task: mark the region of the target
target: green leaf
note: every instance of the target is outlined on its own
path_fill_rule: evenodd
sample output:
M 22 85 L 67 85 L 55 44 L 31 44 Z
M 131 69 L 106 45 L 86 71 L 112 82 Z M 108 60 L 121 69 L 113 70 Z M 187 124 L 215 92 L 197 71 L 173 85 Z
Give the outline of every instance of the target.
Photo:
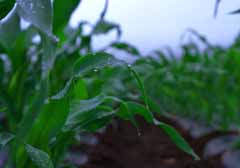
M 53 18 L 52 9 L 52 5 L 51 0 L 16 0 L 17 4 L 17 7 L 19 15 L 32 24 L 42 32 L 43 46 L 43 52 L 44 50 L 42 61 L 42 78 L 46 78 L 46 77 L 54 62 L 55 58 L 55 56 L 56 44 L 58 40 L 52 33 L 52 22 Z
M 19 124 L 17 132 L 17 136 L 19 139 L 23 139 L 26 135 L 28 135 L 29 130 L 31 129 L 37 117 L 38 117 L 42 110 L 44 106 L 44 104 L 47 98 L 47 84 L 46 80 L 42 80 L 39 84 L 40 89 L 39 91 L 34 93 L 33 99 L 31 103 L 28 104 L 29 107 L 23 116 Z
M 66 2 L 62 0 L 54 0 L 53 3 L 54 14 L 53 23 L 53 31 L 54 33 L 58 33 L 59 31 L 63 31 L 63 30 L 69 21 L 70 18 L 72 13 L 76 8 L 81 1 L 82 0 L 69 0 Z
M 100 95 L 91 99 L 85 100 L 79 100 L 81 101 L 77 100 L 72 102 L 71 105 L 71 115 L 72 117 L 78 114 L 79 113 L 86 111 L 89 111 L 94 109 L 104 102 L 105 97 L 102 95 Z
M 199 156 L 195 153 L 191 147 L 184 138 L 180 135 L 176 129 L 169 125 L 165 123 L 155 120 L 154 119 L 154 124 L 158 126 L 165 131 L 165 132 L 171 139 L 175 145 L 185 152 L 194 157 L 195 160 L 200 160 Z
M 129 109 L 131 112 L 132 113 L 140 115 L 143 117 L 144 117 L 144 119 L 150 123 L 153 123 L 154 119 L 154 118 L 151 112 L 148 111 L 143 105 L 133 102 L 127 102 L 127 105 Z
M 15 2 L 15 0 L 1 0 L 0 3 L 0 12 L 1 10 L 0 15 L 0 19 L 4 18 L 9 12 L 13 7 Z
M 62 99 L 60 100 L 50 100 L 44 105 L 43 109 L 39 115 L 31 129 L 28 133 L 29 137 L 28 136 L 28 141 L 32 144 L 40 144 L 37 146 L 43 148 L 47 146 L 50 139 L 54 137 L 59 133 L 61 132 L 61 130 L 65 123 L 67 117 L 69 113 L 69 104 L 67 100 L 66 99 Z
M 98 22 L 97 23 L 93 29 L 93 30 L 92 34 L 97 35 L 102 34 L 106 34 L 113 30 L 116 30 L 117 32 L 118 39 L 121 35 L 121 29 L 119 25 L 115 23 L 110 22 L 103 20 L 101 20 Z
M 1 107 L 0 105 L 0 113 L 2 113 L 6 111 L 7 109 L 7 107 Z
M 28 155 L 34 164 L 39 168 L 54 168 L 53 164 L 48 154 L 45 152 L 32 146 L 28 144 L 26 144 L 25 147 L 25 149 Z
M 66 121 L 64 130 L 69 130 L 72 128 L 76 127 L 77 124 L 85 120 L 85 117 L 88 117 L 88 112 L 93 110 L 97 108 L 99 105 L 103 103 L 105 98 L 103 95 L 100 95 L 91 99 L 85 100 L 73 100 L 70 105 L 70 112 L 68 116 Z
M 115 42 L 114 44 L 113 42 L 110 46 L 110 47 L 120 50 L 124 51 L 133 55 L 140 55 L 140 53 L 136 47 L 132 45 L 125 42 Z
M 82 79 L 78 79 L 80 80 L 76 80 L 75 79 L 74 84 L 71 97 L 76 100 L 88 99 L 86 98 L 88 98 L 88 93 L 86 84 L 84 80 Z
M 107 12 L 108 8 L 108 0 L 105 0 L 105 5 L 103 11 L 102 11 L 99 19 L 93 28 L 92 33 L 90 34 L 95 35 L 106 34 L 110 32 L 111 31 L 116 30 L 117 32 L 117 37 L 118 39 L 121 35 L 122 34 L 120 25 L 116 24 L 117 23 L 110 22 L 105 20 L 105 16 Z
M 13 140 L 15 137 L 13 134 L 7 133 L 0 133 L 0 150 Z
M 101 104 L 111 101 L 120 103 L 123 108 L 126 113 L 126 119 L 130 119 L 136 128 L 138 128 L 137 124 L 134 118 L 134 113 L 132 113 L 128 110 L 128 106 L 125 103 L 125 102 L 115 97 L 99 95 L 99 96 L 95 97 L 91 99 L 78 101 L 72 101 L 71 105 L 70 106 L 70 113 L 65 124 L 65 126 L 64 131 L 68 131 L 72 129 L 81 130 L 89 130 L 93 131 L 104 126 L 104 124 L 108 123 L 113 116 L 116 112 L 111 109 L 102 108 Z
M 70 94 L 70 96 L 74 99 L 80 100 L 81 99 L 86 99 L 88 97 L 88 93 L 86 84 L 85 84 L 84 80 L 81 79 L 77 80 L 73 78 L 71 78 L 65 85 L 63 89 L 55 95 L 50 98 L 53 99 L 61 99 L 65 97 L 69 92 Z M 71 89 L 72 87 L 72 91 Z
M 20 19 L 18 15 L 17 16 L 16 5 L 7 16 L 0 21 L 0 44 L 2 44 L 5 48 L 10 50 L 13 47 L 18 35 L 19 34 L 21 30 L 20 29 Z
M 82 131 L 93 132 L 101 128 L 102 128 L 108 124 L 112 119 L 116 112 L 117 111 L 112 111 L 111 107 L 110 109 L 109 109 L 105 107 L 98 107 L 97 109 L 87 113 L 92 115 L 89 115 L 76 127 L 76 130 Z
M 67 80 L 67 82 L 62 90 L 55 95 L 50 98 L 54 100 L 54 99 L 58 100 L 56 99 L 61 99 L 65 97 L 69 91 L 72 85 L 73 79 L 72 77 L 68 82 Z
M 96 71 L 105 67 L 111 67 L 120 66 L 124 64 L 124 62 L 115 58 L 111 55 L 107 53 L 101 52 L 99 53 L 93 54 L 89 54 L 80 58 L 81 59 L 77 60 L 74 66 L 74 76 L 79 77 L 77 76 L 82 76 L 88 72 L 91 71 Z
M 135 119 L 134 114 L 134 112 L 129 110 L 127 103 L 120 99 L 116 97 L 112 96 L 106 96 L 105 99 L 106 101 L 110 100 L 111 101 L 120 103 L 120 107 L 118 112 L 117 115 L 122 118 L 128 120 L 130 120 L 137 130 L 139 134 L 139 131 L 140 133 L 139 128 L 137 122 Z
M 102 11 L 99 19 L 93 28 L 92 33 L 90 34 L 97 35 L 102 34 L 106 34 L 113 30 L 116 30 L 117 32 L 117 38 L 120 38 L 121 34 L 122 34 L 120 25 L 117 24 L 112 22 L 106 21 L 105 18 L 108 8 L 109 1 L 107 0 L 105 0 L 105 5 L 103 11 Z
M 141 115 L 144 119 L 150 123 L 154 124 L 158 126 L 164 131 L 167 133 L 167 134 L 171 139 L 175 145 L 185 152 L 189 154 L 195 158 L 193 159 L 199 160 L 199 158 L 195 153 L 191 147 L 186 141 L 178 132 L 176 129 L 169 125 L 165 123 L 159 121 L 155 119 L 152 113 L 147 109 L 143 106 L 134 102 L 128 102 L 127 104 L 129 109 L 132 113 Z
M 49 38 L 49 36 L 45 34 L 41 34 L 43 35 L 41 36 L 43 40 L 43 47 L 42 64 L 42 77 L 43 79 L 47 76 L 53 65 L 55 61 L 56 56 L 57 40 L 56 42 L 53 38 Z
M 150 112 L 150 110 L 148 100 L 147 95 L 144 84 L 143 83 L 140 76 L 139 75 L 133 68 L 130 67 L 132 66 L 128 66 L 128 70 L 132 73 L 137 82 L 138 85 L 143 97 L 145 105 L 148 111 Z
M 50 36 L 52 36 L 52 22 L 53 18 L 52 9 L 52 5 L 51 0 L 16 0 L 16 1 L 18 5 L 18 12 L 22 18 L 23 16 L 23 18 L 28 21 L 35 26 L 40 30 Z
M 19 60 L 24 60 L 26 51 L 27 51 L 32 44 L 32 39 L 38 35 L 38 30 L 33 26 L 29 26 L 27 29 L 23 30 L 18 34 L 15 44 L 13 48 L 13 53 L 15 53 L 11 55 L 11 57 L 13 60 L 13 62 L 15 62 Z M 22 66 L 21 63 L 17 62 L 19 63 L 15 63 L 21 66 Z M 14 54 L 15 56 L 15 57 L 13 56 Z M 21 57 L 18 56 L 22 55 L 21 56 Z

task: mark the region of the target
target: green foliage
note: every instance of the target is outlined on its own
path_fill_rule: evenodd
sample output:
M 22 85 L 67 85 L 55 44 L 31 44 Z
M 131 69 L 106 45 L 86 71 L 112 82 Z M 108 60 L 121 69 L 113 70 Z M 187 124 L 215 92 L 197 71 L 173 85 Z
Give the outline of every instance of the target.
M 0 149 L 1 149 L 7 145 L 10 141 L 14 139 L 14 135 L 13 135 L 9 133 L 1 133 L 0 136 Z
M 81 1 L 82 0 L 69 0 L 67 4 L 66 2 L 59 0 L 54 0 L 53 3 L 53 7 L 54 11 L 53 16 L 54 14 L 53 25 L 53 32 L 56 34 L 60 35 L 60 34 L 64 29 L 67 24 L 68 23 L 72 13 L 76 8 Z
M 20 19 L 18 15 L 17 14 L 17 7 L 13 8 L 11 12 L 5 19 L 1 20 L 0 29 L 0 42 L 1 44 L 4 48 L 9 50 L 12 49 L 13 45 L 15 42 L 19 33 L 20 33 Z M 9 32 L 7 35 L 6 32 Z
M 155 121 L 155 125 L 159 126 L 160 128 L 164 130 L 164 131 L 178 147 L 190 155 L 192 155 L 193 156 L 195 160 L 199 160 L 200 159 L 199 157 L 193 150 L 180 134 L 178 133 L 176 129 L 169 125 L 165 123 L 157 121 Z
M 52 24 L 53 16 L 52 9 L 51 0 L 16 0 L 18 11 L 19 15 L 23 18 L 28 21 L 35 26 L 41 31 L 49 35 L 53 34 L 52 33 Z
M 106 53 L 98 53 L 94 54 L 89 54 L 83 57 L 76 61 L 75 65 L 74 66 L 73 72 L 75 77 L 79 77 L 90 71 L 98 71 L 98 70 L 103 68 L 107 66 L 111 66 L 112 67 L 122 65 L 125 63 L 119 60 L 118 60 L 111 55 Z
M 115 42 L 111 44 L 111 47 L 116 49 L 124 51 L 133 55 L 138 55 L 139 57 L 140 53 L 136 47 L 132 45 L 125 42 Z
M 80 2 L 79 0 L 71 0 L 67 4 L 62 1 L 54 0 L 52 5 L 50 0 L 39 1 L 25 0 L 17 0 L 15 6 L 9 1 L 0 1 L 3 5 L 0 17 L 6 16 L 0 22 L 0 111 L 5 116 L 6 125 L 1 126 L 0 143 L 1 148 L 8 145 L 11 158 L 9 163 L 20 168 L 27 167 L 62 167 L 69 145 L 75 142 L 75 136 L 87 132 L 94 132 L 106 126 L 115 117 L 131 121 L 140 135 L 135 115 L 140 115 L 148 122 L 157 126 L 165 132 L 176 146 L 196 159 L 199 159 L 193 150 L 175 128 L 158 120 L 156 115 L 178 115 L 205 122 L 216 129 L 226 129 L 239 128 L 239 100 L 238 95 L 240 94 L 239 73 L 240 62 L 239 55 L 239 39 L 228 49 L 210 44 L 205 37 L 193 30 L 188 31 L 194 35 L 207 47 L 202 52 L 194 42 L 182 46 L 182 56 L 178 59 L 169 48 L 167 54 L 158 50 L 148 57 L 141 57 L 140 51 L 129 43 L 120 41 L 121 31 L 120 26 L 105 19 L 108 1 L 98 21 L 92 26 L 87 22 L 81 22 L 76 29 L 69 27 L 68 22 L 72 13 Z M 93 51 L 92 38 L 101 34 L 105 35 L 114 29 L 117 33 L 117 39 L 100 51 Z M 119 59 L 106 51 L 112 48 L 129 53 L 138 59 L 131 66 Z M 30 22 L 31 26 L 25 30 L 20 30 L 20 17 Z M 40 39 L 40 43 L 35 43 L 31 40 L 38 35 Z M 90 26 L 90 33 L 84 33 L 85 26 Z M 234 10 L 233 14 L 239 12 Z
M 1 0 L 0 3 L 0 11 L 1 11 L 0 15 L 0 19 L 1 19 L 7 15 L 8 13 L 12 8 L 14 6 L 15 0 Z
M 238 106 L 239 102 L 238 98 L 239 90 L 239 77 L 237 73 L 239 70 L 239 55 L 237 42 L 227 50 L 219 47 L 209 46 L 203 53 L 195 46 L 188 45 L 183 47 L 183 55 L 177 59 L 163 58 L 157 51 L 156 58 L 149 58 L 140 60 L 136 62 L 136 67 L 144 80 L 147 92 L 151 99 L 156 101 L 165 113 L 169 112 L 183 116 L 191 117 L 195 120 L 201 121 L 209 124 L 213 127 L 219 129 L 228 129 L 233 127 L 236 128 L 239 126 L 239 110 Z M 141 68 L 145 67 L 151 65 L 148 73 L 143 74 Z
M 6 125 L 1 126 L 4 131 L 13 133 L 0 133 L 0 147 L 8 146 L 10 159 L 7 166 L 22 168 L 29 167 L 49 168 L 62 166 L 68 151 L 68 147 L 76 141 L 75 137 L 85 132 L 94 132 L 107 125 L 115 117 L 131 121 L 138 131 L 138 125 L 134 115 L 140 115 L 150 123 L 158 126 L 169 135 L 173 142 L 181 149 L 197 159 L 197 156 L 188 144 L 175 129 L 167 124 L 157 120 L 151 110 L 159 109 L 155 98 L 148 89 L 150 84 L 159 84 L 155 81 L 148 84 L 145 79 L 146 63 L 149 69 L 148 75 L 159 71 L 163 66 L 156 60 L 139 58 L 132 66 L 105 51 L 110 48 L 121 50 L 133 55 L 142 56 L 137 48 L 130 44 L 120 41 L 121 31 L 120 26 L 105 19 L 108 4 L 108 0 L 99 19 L 93 26 L 86 22 L 81 22 L 76 29 L 69 27 L 68 22 L 72 13 L 80 2 L 79 0 L 73 0 L 66 2 L 54 0 L 52 5 L 51 0 L 16 0 L 16 5 L 10 9 L 5 7 L 0 16 L 5 16 L 6 11 L 11 11 L 0 23 L 0 104 L 0 112 L 4 114 Z M 103 51 L 92 51 L 92 38 L 100 34 L 106 34 L 112 30 L 117 30 L 117 39 L 108 45 Z M 20 29 L 20 18 L 27 20 L 31 25 L 25 30 Z M 83 29 L 90 25 L 91 33 L 84 33 Z M 40 42 L 32 42 L 35 37 L 40 37 Z M 167 92 L 174 95 L 169 87 Z M 5 1 L 0 1 L 6 5 L 10 5 Z M 154 79 L 159 80 L 157 74 Z M 160 92 L 154 89 L 161 97 Z M 170 60 L 164 59 L 170 64 Z
M 193 159 L 199 160 L 200 158 L 195 153 L 189 145 L 179 133 L 178 133 L 176 129 L 169 125 L 165 123 L 161 122 L 154 118 L 153 114 L 148 110 L 145 107 L 133 102 L 129 102 L 128 105 L 129 108 L 131 112 L 136 113 L 144 117 L 145 120 L 148 121 L 148 122 L 160 127 L 171 139 L 178 147 L 187 153 L 193 156 L 195 158 Z
M 25 145 L 25 148 L 29 156 L 34 163 L 40 168 L 54 168 L 53 163 L 51 162 L 50 158 L 47 153 L 44 152 L 30 145 Z

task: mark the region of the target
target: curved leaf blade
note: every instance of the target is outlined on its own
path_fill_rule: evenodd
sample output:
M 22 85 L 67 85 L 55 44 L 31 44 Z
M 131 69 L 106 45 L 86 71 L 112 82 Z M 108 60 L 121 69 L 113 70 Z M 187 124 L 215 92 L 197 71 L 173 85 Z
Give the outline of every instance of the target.
M 143 105 L 133 102 L 127 102 L 127 105 L 129 109 L 132 113 L 137 114 L 143 117 L 147 122 L 152 123 L 153 123 L 154 119 L 154 118 L 151 112 L 148 111 Z
M 58 33 L 64 29 L 70 18 L 72 13 L 76 8 L 81 1 L 82 0 L 68 0 L 67 3 L 65 1 L 61 0 L 54 0 L 53 3 L 53 8 L 54 12 L 53 16 L 53 31 L 54 33 Z
M 0 1 L 0 11 L 1 11 L 0 15 L 0 19 L 4 18 L 12 8 L 14 6 L 15 0 L 4 0 Z
M 13 134 L 7 133 L 0 133 L 0 150 L 13 140 L 15 137 Z
M 185 152 L 192 156 L 196 160 L 200 160 L 199 156 L 195 153 L 191 147 L 184 138 L 180 135 L 176 129 L 169 125 L 165 123 L 155 120 L 154 119 L 154 124 L 158 126 L 167 134 L 177 147 L 178 147 Z
M 28 21 L 38 28 L 38 29 L 47 34 L 50 35 L 52 34 L 52 22 L 53 18 L 52 9 L 52 5 L 51 0 L 16 0 L 16 2 L 18 5 L 18 11 L 20 15 L 21 16 L 26 20 Z
M 25 149 L 28 155 L 35 165 L 39 168 L 54 168 L 53 164 L 48 154 L 45 152 L 32 146 L 28 144 L 26 144 L 25 147 Z
M 120 37 L 121 35 L 121 30 L 120 25 L 119 25 L 115 23 L 109 22 L 104 20 L 100 20 L 95 26 L 92 33 L 93 34 L 95 35 L 106 34 L 114 30 L 118 31 L 117 32 L 117 36 Z
M 106 126 L 112 119 L 116 112 L 117 111 L 111 111 L 104 109 L 99 108 L 90 112 L 93 114 L 88 116 L 90 117 L 88 117 L 77 126 L 76 130 L 82 131 L 93 132 L 97 130 Z
M 69 91 L 72 85 L 73 79 L 72 78 L 68 81 L 67 82 L 62 90 L 55 95 L 51 96 L 51 99 L 56 100 L 61 99 L 65 97 Z
M 97 70 L 107 67 L 107 66 L 110 67 L 120 66 L 124 64 L 124 62 L 115 58 L 111 55 L 107 53 L 103 52 L 98 52 L 100 53 L 92 54 L 87 54 L 87 55 L 82 57 L 78 60 L 76 62 L 74 66 L 74 76 L 78 77 L 83 75 L 90 71 Z
M 130 67 L 132 66 L 128 66 L 128 70 L 133 74 L 133 76 L 136 80 L 140 90 L 143 97 L 144 102 L 147 110 L 151 113 L 150 111 L 149 104 L 146 91 L 145 88 L 145 87 L 141 78 L 137 72 L 132 68 Z
M 17 37 L 21 30 L 20 29 L 20 19 L 18 15 L 17 14 L 17 10 L 16 5 L 10 12 L 7 16 L 0 21 L 0 43 L 7 49 L 11 49 L 13 46 L 17 38 Z
M 85 120 L 86 117 L 88 117 L 88 112 L 94 110 L 100 105 L 104 102 L 105 98 L 103 95 L 100 95 L 91 99 L 83 100 L 73 100 L 70 104 L 70 111 L 65 124 L 64 129 L 64 130 L 68 130 L 73 128 L 77 126 L 76 125 Z
M 193 157 L 195 160 L 199 160 L 200 159 L 199 157 L 194 151 L 184 138 L 180 135 L 176 129 L 169 125 L 165 123 L 159 121 L 155 119 L 152 113 L 143 106 L 134 102 L 128 102 L 127 104 L 131 112 L 141 115 L 148 122 L 160 127 L 170 138 L 175 145 L 182 150 Z

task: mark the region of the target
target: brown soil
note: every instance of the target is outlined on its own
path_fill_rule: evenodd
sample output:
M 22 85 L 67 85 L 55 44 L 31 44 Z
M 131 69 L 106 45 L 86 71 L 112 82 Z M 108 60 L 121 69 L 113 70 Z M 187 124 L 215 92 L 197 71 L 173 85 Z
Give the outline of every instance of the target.
M 192 138 L 187 131 L 180 127 L 176 122 L 161 116 L 160 120 L 170 124 L 176 128 L 186 139 L 201 158 L 201 161 L 195 161 L 189 156 L 176 147 L 170 140 L 166 134 L 157 127 L 149 124 L 140 118 L 137 118 L 142 135 L 140 137 L 137 133 L 135 129 L 130 122 L 117 120 L 115 124 L 108 126 L 105 132 L 96 134 L 99 140 L 98 144 L 93 146 L 84 144 L 78 147 L 74 146 L 74 150 L 81 151 L 85 151 L 89 157 L 89 162 L 80 168 L 221 168 L 225 167 L 221 163 L 221 154 L 207 159 L 203 159 L 203 151 L 204 147 L 209 140 L 226 133 L 215 132 L 197 139 Z

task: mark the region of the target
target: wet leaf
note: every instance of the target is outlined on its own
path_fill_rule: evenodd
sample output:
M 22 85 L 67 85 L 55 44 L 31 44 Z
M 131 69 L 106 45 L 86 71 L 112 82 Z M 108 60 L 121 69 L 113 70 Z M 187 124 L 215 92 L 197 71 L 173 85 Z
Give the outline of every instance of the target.
M 7 133 L 0 133 L 0 150 L 13 140 L 15 137 L 13 134 Z
M 57 93 L 56 95 L 52 96 L 51 95 L 51 99 L 54 99 L 52 100 L 57 99 L 61 99 L 65 97 L 69 91 L 72 85 L 73 79 L 72 78 L 68 81 L 67 82 L 62 90 Z
M 85 118 L 86 119 L 79 124 L 78 125 L 75 130 L 81 131 L 92 132 L 99 130 L 101 128 L 105 127 L 112 119 L 116 112 L 108 109 L 100 108 L 99 106 L 99 108 L 88 113 L 92 115 L 89 115 L 89 117 Z
M 32 146 L 28 144 L 26 144 L 25 147 L 27 153 L 30 158 L 35 165 L 39 168 L 54 168 L 53 164 L 48 154 L 45 152 Z
M 7 16 L 0 21 L 0 44 L 2 44 L 5 48 L 10 50 L 13 47 L 18 35 L 19 34 L 21 30 L 20 29 L 20 19 L 18 15 L 17 16 L 16 5 Z
M 52 68 L 53 65 L 55 61 L 56 55 L 57 41 L 53 40 L 55 39 L 49 38 L 49 36 L 45 34 L 41 34 L 43 35 L 41 36 L 43 40 L 43 47 L 42 64 L 42 77 L 43 79 L 46 78 L 49 73 L 49 72 Z
M 124 62 L 115 58 L 111 55 L 107 53 L 101 52 L 102 53 L 91 54 L 87 54 L 87 55 L 82 57 L 78 60 L 76 62 L 74 66 L 74 76 L 81 76 L 85 74 L 90 71 L 97 71 L 108 66 L 109 67 L 111 67 L 120 66 L 124 64 Z
M 0 19 L 4 18 L 10 11 L 13 7 L 15 2 L 15 0 L 3 0 L 1 1 L 0 2 L 0 9 L 1 13 L 0 14 Z
M 52 36 L 52 25 L 53 17 L 51 0 L 16 0 L 16 1 L 18 5 L 18 12 L 22 18 L 23 17 L 26 20 L 33 24 L 35 26 L 40 30 L 50 36 Z
M 40 144 L 38 147 L 45 149 L 44 147 L 47 147 L 48 143 L 49 143 L 50 139 L 58 135 L 61 131 L 61 130 L 65 123 L 67 117 L 69 113 L 69 103 L 66 99 L 62 99 L 60 100 L 50 100 L 44 105 L 43 109 L 36 120 L 31 129 L 28 133 L 28 142 L 32 144 Z
M 84 117 L 88 117 L 89 113 L 90 115 L 89 111 L 95 110 L 96 108 L 104 102 L 105 98 L 103 95 L 100 95 L 91 99 L 83 100 L 73 100 L 70 105 L 70 112 L 68 116 L 65 125 L 65 129 L 63 130 L 69 130 L 75 127 L 76 127 L 77 124 L 84 120 Z

